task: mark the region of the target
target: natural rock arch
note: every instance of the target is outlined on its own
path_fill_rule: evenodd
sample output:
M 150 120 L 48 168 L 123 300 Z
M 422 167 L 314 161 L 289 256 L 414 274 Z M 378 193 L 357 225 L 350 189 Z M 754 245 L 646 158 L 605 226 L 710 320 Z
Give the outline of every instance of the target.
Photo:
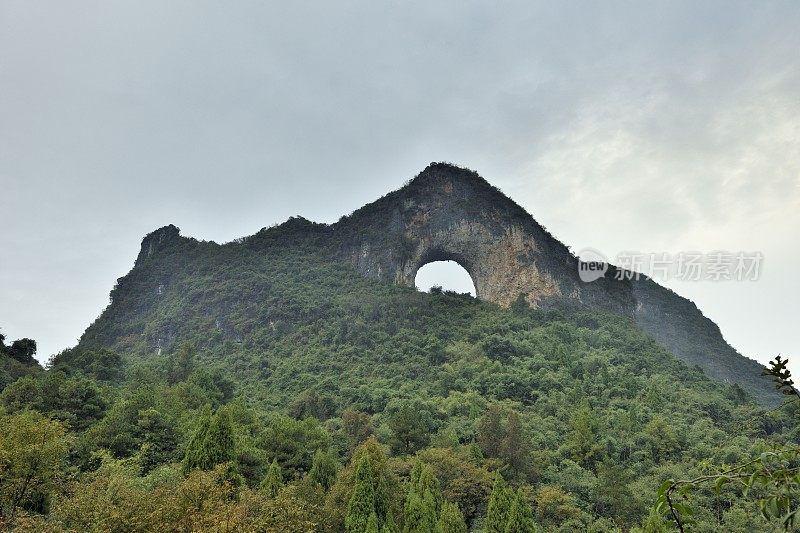
M 622 312 L 630 313 L 630 287 L 621 283 L 609 293 L 604 280 L 591 284 L 582 284 L 577 277 L 577 259 L 520 207 L 474 172 L 449 165 L 433 163 L 404 187 L 357 211 L 335 225 L 335 231 L 343 241 L 340 253 L 348 259 L 366 276 L 413 287 L 416 274 L 420 267 L 433 261 L 452 260 L 464 267 L 472 278 L 478 298 L 508 307 L 521 295 L 534 308 L 556 300 L 575 299 Z

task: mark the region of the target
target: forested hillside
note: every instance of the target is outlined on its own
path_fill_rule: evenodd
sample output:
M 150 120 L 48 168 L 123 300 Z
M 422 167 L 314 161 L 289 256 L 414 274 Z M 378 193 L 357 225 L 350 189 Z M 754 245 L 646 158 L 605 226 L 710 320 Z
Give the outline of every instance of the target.
M 178 228 L 162 230 L 159 252 L 141 259 L 112 292 L 113 303 L 76 346 L 55 356 L 47 370 L 1 380 L 0 522 L 19 531 L 488 531 L 669 531 L 669 519 L 649 511 L 665 478 L 691 478 L 720 466 L 745 461 L 768 449 L 797 441 L 797 412 L 791 407 L 771 411 L 756 404 L 741 388 L 709 379 L 700 368 L 687 366 L 660 347 L 629 318 L 576 308 L 532 310 L 521 301 L 507 310 L 466 296 L 435 290 L 428 294 L 368 279 L 321 253 L 316 243 L 329 229 L 298 219 L 225 246 L 176 237 Z M 694 494 L 694 531 L 771 531 L 752 499 L 731 483 L 717 494 L 709 490 Z

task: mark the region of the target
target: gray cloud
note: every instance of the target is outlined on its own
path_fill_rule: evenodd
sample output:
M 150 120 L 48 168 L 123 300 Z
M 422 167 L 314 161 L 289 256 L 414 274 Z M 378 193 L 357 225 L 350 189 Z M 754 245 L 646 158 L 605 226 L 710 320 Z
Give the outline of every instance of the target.
M 779 352 L 790 356 L 799 350 L 791 331 L 799 316 L 788 295 L 798 294 L 796 232 L 800 225 L 800 70 L 798 63 L 800 7 L 796 2 L 574 3 L 490 3 L 287 2 L 28 2 L 11 0 L 0 4 L 0 181 L 3 193 L 0 278 L 0 324 L 10 337 L 38 338 L 43 358 L 71 344 L 102 309 L 113 282 L 131 267 L 142 235 L 169 222 L 198 238 L 226 241 L 297 214 L 329 222 L 396 187 L 434 160 L 452 161 L 474 168 L 517 200 L 556 235 L 576 249 L 589 245 L 606 251 L 761 250 L 766 254 L 764 277 L 757 283 L 673 284 L 673 288 L 695 300 L 745 354 L 765 360 Z

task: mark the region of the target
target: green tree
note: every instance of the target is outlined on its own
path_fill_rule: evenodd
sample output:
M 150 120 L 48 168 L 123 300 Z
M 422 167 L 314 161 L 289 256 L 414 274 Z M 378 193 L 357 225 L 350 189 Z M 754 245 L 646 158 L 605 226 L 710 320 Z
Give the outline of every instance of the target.
M 584 467 L 593 469 L 596 462 L 601 459 L 603 450 L 598 441 L 597 417 L 585 400 L 583 403 L 573 415 L 570 420 L 570 427 L 571 431 L 568 436 L 565 445 L 570 454 L 573 459 Z
M 173 384 L 187 380 L 194 369 L 195 365 L 195 350 L 194 345 L 187 341 L 180 344 L 177 352 L 174 357 L 170 359 L 168 374 L 168 381 Z
M 511 491 L 507 486 L 500 472 L 497 471 L 494 484 L 487 508 L 485 527 L 487 533 L 504 533 L 507 523 L 513 500 L 513 495 Z
M 17 512 L 20 507 L 39 512 L 46 511 L 46 504 L 52 491 L 58 486 L 61 479 L 62 468 L 69 446 L 69 441 L 64 428 L 59 422 L 53 421 L 34 411 L 25 411 L 11 415 L 0 415 L 0 496 L 0 524 L 4 520 L 10 525 L 14 523 Z
M 639 514 L 635 498 L 630 488 L 631 474 L 622 466 L 607 459 L 597 465 L 597 484 L 594 492 L 595 508 L 598 515 L 612 517 L 621 522 L 631 523 L 638 520 Z
M 330 452 L 325 452 L 321 450 L 317 450 L 314 456 L 311 469 L 309 472 L 309 478 L 314 482 L 319 484 L 325 491 L 329 490 L 335 481 L 338 470 L 336 460 Z
M 206 440 L 206 456 L 210 467 L 233 460 L 235 455 L 235 442 L 233 424 L 230 415 L 226 409 L 223 408 L 218 410 L 213 419 L 208 432 Z
M 533 518 L 532 510 L 529 504 L 521 490 L 517 490 L 510 508 L 506 525 L 504 531 L 506 533 L 535 533 L 536 527 Z
M 505 431 L 501 445 L 501 458 L 511 467 L 513 472 L 524 474 L 531 474 L 531 465 L 530 456 L 531 450 L 529 442 L 525 436 L 519 416 L 516 411 L 510 410 L 507 416 Z
M 388 526 L 393 532 L 395 528 L 394 516 L 398 516 L 403 512 L 402 503 L 400 499 L 400 484 L 392 470 L 383 447 L 374 436 L 369 438 L 355 449 L 351 461 L 339 474 L 326 499 L 326 506 L 331 528 L 338 531 L 345 529 L 346 512 L 355 489 L 357 481 L 357 471 L 364 458 L 368 460 L 372 469 L 374 509 L 378 517 L 379 526 L 381 530 Z
M 202 409 L 196 424 L 194 432 L 187 446 L 182 465 L 184 475 L 197 468 L 203 469 L 207 469 L 209 462 L 206 453 L 206 444 L 212 421 L 212 415 L 210 406 L 206 405 Z
M 406 501 L 404 512 L 405 516 L 403 531 L 405 533 L 432 533 L 437 521 L 435 510 L 432 500 L 413 491 L 408 494 Z
M 348 504 L 345 522 L 346 530 L 350 533 L 361 533 L 366 529 L 371 515 L 376 514 L 375 509 L 375 496 L 373 484 L 373 473 L 369 458 L 365 456 L 360 459 L 356 473 L 355 485 Z
M 27 364 L 35 363 L 34 356 L 37 350 L 37 345 L 34 340 L 27 338 L 22 338 L 24 339 L 15 340 L 7 350 L 7 353 L 13 358 L 22 363 Z
M 430 439 L 430 427 L 423 413 L 416 409 L 408 402 L 401 404 L 401 407 L 390 416 L 388 425 L 392 432 L 392 438 L 390 444 L 395 452 L 401 454 L 413 453 L 427 445 Z
M 404 510 L 404 532 L 409 533 L 429 532 L 433 530 L 437 522 L 442 500 L 440 483 L 431 467 L 417 460 L 412 468 L 409 484 L 409 491 L 407 495 Z
M 364 412 L 351 409 L 347 409 L 342 414 L 342 431 L 348 440 L 350 449 L 351 449 L 367 439 L 374 431 L 371 422 L 371 418 L 369 414 Z
M 310 417 L 303 420 L 296 420 L 280 413 L 271 413 L 266 419 L 265 427 L 256 438 L 256 445 L 265 451 L 268 457 L 277 458 L 288 478 L 300 477 L 304 473 L 310 470 L 315 452 L 320 449 L 325 450 L 331 446 L 331 438 L 329 434 L 316 418 Z
M 267 472 L 260 485 L 260 490 L 272 498 L 276 497 L 283 486 L 283 476 L 279 465 L 274 458 L 267 471 Z
M 438 533 L 466 533 L 467 529 L 463 515 L 456 504 L 448 502 L 443 502 L 442 507 L 437 525 Z
M 158 410 L 150 408 L 140 411 L 136 424 L 136 436 L 142 443 L 140 448 L 142 468 L 142 473 L 145 474 L 162 464 L 168 463 L 174 460 L 179 441 L 178 436 L 172 423 Z
M 365 532 L 366 533 L 379 533 L 378 526 L 378 522 L 377 515 L 374 511 L 370 515 Z
M 503 449 L 503 440 L 505 436 L 505 432 L 502 423 L 502 418 L 503 412 L 499 405 L 493 403 L 489 405 L 478 423 L 477 430 L 477 442 L 484 454 L 489 457 L 500 457 Z
M 668 533 L 668 529 L 663 516 L 654 510 L 651 510 L 644 522 L 642 526 L 642 533 Z
M 431 466 L 423 464 L 419 471 L 419 474 L 413 487 L 413 491 L 420 495 L 423 499 L 432 501 L 434 511 L 438 516 L 442 502 L 442 497 L 441 486 L 438 479 Z
M 229 413 L 223 409 L 218 410 L 216 414 L 211 414 L 210 406 L 206 405 L 203 409 L 196 425 L 194 433 L 187 447 L 183 462 L 183 470 L 185 474 L 196 468 L 208 470 L 219 464 L 231 461 L 235 458 L 235 445 L 233 425 Z

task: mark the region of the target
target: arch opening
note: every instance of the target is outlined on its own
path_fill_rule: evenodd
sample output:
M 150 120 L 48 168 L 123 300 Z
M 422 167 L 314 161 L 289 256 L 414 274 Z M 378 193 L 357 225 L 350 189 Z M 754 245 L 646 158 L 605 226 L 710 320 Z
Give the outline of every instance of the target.
M 473 297 L 476 297 L 476 289 L 474 281 L 466 269 L 457 262 L 452 260 L 440 260 L 427 263 L 419 268 L 415 276 L 414 283 L 417 289 L 424 292 L 430 292 L 433 287 L 439 287 L 445 291 L 452 291 L 461 294 L 468 294 Z

